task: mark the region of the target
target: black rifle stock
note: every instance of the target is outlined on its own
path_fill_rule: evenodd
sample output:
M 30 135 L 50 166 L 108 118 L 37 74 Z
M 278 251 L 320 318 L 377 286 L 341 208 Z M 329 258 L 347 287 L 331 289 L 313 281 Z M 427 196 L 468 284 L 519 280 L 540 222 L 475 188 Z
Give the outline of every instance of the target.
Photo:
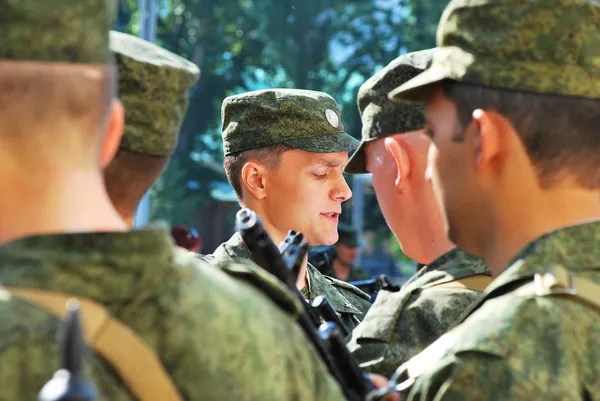
M 352 281 L 348 283 L 353 285 L 371 296 L 371 302 L 373 303 L 376 298 L 378 293 L 383 290 L 391 292 L 396 292 L 400 290 L 399 286 L 393 284 L 384 274 L 380 274 L 380 275 L 371 279 L 356 281 Z
M 304 238 L 302 233 L 290 230 L 282 243 L 280 244 L 279 249 L 282 258 L 291 278 L 294 292 L 299 292 L 302 299 L 304 298 L 295 285 L 300 272 L 301 267 L 305 257 L 308 252 L 308 243 Z M 339 331 L 344 338 L 349 334 L 342 322 L 340 318 L 324 296 L 319 296 L 313 301 L 312 308 L 308 308 L 311 315 L 316 326 L 319 327 L 322 321 L 330 321 L 336 323 Z
M 299 299 L 303 309 L 298 322 L 307 337 L 315 347 L 334 379 L 336 379 L 349 401 L 363 401 L 372 387 L 370 380 L 363 375 L 357 363 L 346 348 L 343 337 L 337 324 L 329 321 L 321 324 L 321 320 L 316 308 L 311 307 L 296 286 L 296 277 L 292 278 L 288 271 L 294 269 L 304 259 L 308 248 L 300 233 L 290 232 L 287 239 L 281 244 L 282 255 L 265 230 L 262 224 L 254 212 L 248 209 L 241 209 L 236 216 L 236 228 L 250 252 L 254 261 L 261 267 L 281 280 Z
M 98 394 L 93 384 L 84 378 L 84 363 L 86 347 L 80 320 L 79 307 L 77 303 L 69 304 L 69 311 L 66 318 L 65 327 L 61 343 L 62 361 L 62 369 L 58 370 L 53 376 L 51 380 L 46 383 L 38 395 L 38 401 L 93 401 L 98 399 Z

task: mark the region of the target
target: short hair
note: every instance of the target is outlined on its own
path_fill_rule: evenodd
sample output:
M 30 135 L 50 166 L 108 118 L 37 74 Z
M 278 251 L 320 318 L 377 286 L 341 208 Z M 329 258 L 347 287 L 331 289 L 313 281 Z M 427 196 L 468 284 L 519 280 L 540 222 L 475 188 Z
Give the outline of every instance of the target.
M 24 155 L 32 150 L 29 146 L 53 146 L 55 142 L 58 150 L 64 143 L 61 138 L 67 141 L 82 141 L 98 143 L 98 136 L 104 134 L 114 94 L 115 79 L 114 68 L 106 65 L 94 65 L 40 62 L 18 61 L 0 61 L 0 139 L 6 143 L 15 143 L 15 149 L 23 149 Z M 73 157 L 77 157 L 77 149 L 65 146 L 61 149 L 72 150 Z
M 494 110 L 508 118 L 517 132 L 536 171 L 541 188 L 548 188 L 565 177 L 570 176 L 576 178 L 582 187 L 590 189 L 600 189 L 600 134 L 600 100 L 570 97 L 549 94 L 539 94 L 489 87 L 448 80 L 443 83 L 444 95 L 456 103 L 458 119 L 462 127 L 455 135 L 455 140 L 459 141 L 463 139 L 465 129 L 471 121 L 473 111 L 477 109 Z
M 168 163 L 170 157 L 164 156 L 156 156 L 132 152 L 124 149 L 119 149 L 115 157 L 104 171 L 105 185 L 110 198 L 114 206 L 121 214 L 126 213 L 134 213 L 143 196 L 161 175 Z
M 282 153 L 294 149 L 284 144 L 279 144 L 271 146 L 262 147 L 234 153 L 224 157 L 224 164 L 225 174 L 230 184 L 234 189 L 239 200 L 242 200 L 242 188 L 241 175 L 243 167 L 247 162 L 252 160 L 260 163 L 271 170 L 276 169 L 279 165 Z

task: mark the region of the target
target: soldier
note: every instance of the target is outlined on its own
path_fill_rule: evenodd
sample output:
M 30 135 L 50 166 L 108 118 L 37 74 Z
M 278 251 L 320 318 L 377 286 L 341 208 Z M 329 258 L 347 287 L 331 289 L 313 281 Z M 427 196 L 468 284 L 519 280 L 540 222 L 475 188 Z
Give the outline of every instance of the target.
M 222 106 L 224 165 L 227 178 L 237 194 L 240 204 L 255 211 L 262 220 L 266 229 L 277 245 L 282 241 L 290 229 L 302 232 L 311 245 L 333 245 L 338 239 L 337 228 L 342 203 L 351 197 L 351 192 L 342 174 L 342 169 L 357 141 L 345 132 L 337 104 L 331 96 L 321 92 L 285 89 L 268 89 L 227 97 Z M 370 305 L 369 296 L 353 286 L 322 274 L 311 264 L 304 262 L 296 284 L 310 302 L 318 295 L 325 295 L 349 331 L 356 326 Z M 203 259 L 215 264 L 228 263 L 233 260 L 250 260 L 250 253 L 235 233 L 231 239 Z
M 433 142 L 428 155 L 434 189 L 445 211 L 449 236 L 456 244 L 484 258 L 495 278 L 459 325 L 406 364 L 407 386 L 417 377 L 410 394 L 412 400 L 592 400 L 600 394 L 600 355 L 597 345 L 600 341 L 600 246 L 600 207 L 598 200 L 600 185 L 600 62 L 600 4 L 586 0 L 534 0 L 517 2 L 506 0 L 452 0 L 444 12 L 437 33 L 439 49 L 429 69 L 390 93 L 390 97 L 426 101 L 426 129 Z
M 350 225 L 343 223 L 339 223 L 338 228 L 338 240 L 335 245 L 336 252 L 336 256 L 333 260 L 332 267 L 336 278 L 347 282 L 352 281 L 365 280 L 369 279 L 369 275 L 359 267 L 355 266 L 358 250 L 360 243 L 356 229 Z
M 96 357 L 91 360 L 89 372 L 105 400 L 315 400 L 342 400 L 342 394 L 293 320 L 299 307 L 290 295 L 258 269 L 236 264 L 221 270 L 200 263 L 195 256 L 174 247 L 167 231 L 157 226 L 131 232 L 112 205 L 103 185 L 103 171 L 119 146 L 123 125 L 123 107 L 114 97 L 114 69 L 110 62 L 109 42 L 110 13 L 106 1 L 22 0 L 4 2 L 0 22 L 4 33 L 0 51 L 0 209 L 0 298 L 0 400 L 32 400 L 54 369 L 47 356 L 56 355 L 55 334 L 67 299 L 77 296 L 82 307 L 84 330 Z M 133 40 L 131 51 L 155 61 L 157 48 Z M 260 292 L 242 277 L 263 283 Z M 182 85 L 179 100 L 188 89 Z M 158 68 L 172 68 L 167 62 Z
M 424 108 L 420 104 L 407 102 L 396 105 L 386 97 L 390 91 L 423 71 L 431 62 L 434 49 L 402 55 L 361 85 L 358 95 L 358 105 L 363 123 L 361 144 L 346 166 L 345 171 L 351 173 L 371 173 L 378 201 L 387 223 L 400 243 L 405 254 L 424 265 L 398 292 L 380 291 L 374 304 L 362 323 L 355 329 L 349 348 L 365 370 L 390 376 L 396 368 L 439 338 L 476 298 L 491 280 L 482 260 L 463 251 L 449 241 L 444 231 L 442 213 L 436 201 L 431 185 L 425 178 L 429 140 L 424 130 Z
M 110 198 L 118 212 L 129 226 L 133 227 L 134 217 L 138 206 L 143 196 L 163 172 L 176 146 L 180 126 L 187 107 L 187 92 L 197 79 L 200 71 L 196 65 L 168 51 L 136 37 L 123 33 L 112 31 L 110 35 L 110 47 L 115 56 L 118 69 L 118 96 L 126 111 L 126 121 L 122 140 L 115 156 L 104 172 L 106 187 Z

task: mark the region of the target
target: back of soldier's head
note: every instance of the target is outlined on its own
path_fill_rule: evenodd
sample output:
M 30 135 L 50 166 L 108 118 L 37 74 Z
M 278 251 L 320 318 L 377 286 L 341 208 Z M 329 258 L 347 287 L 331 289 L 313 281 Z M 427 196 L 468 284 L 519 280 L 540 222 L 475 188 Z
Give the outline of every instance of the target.
M 600 189 L 600 162 L 597 156 L 600 151 L 600 62 L 600 3 L 588 0 L 535 0 L 518 2 L 507 0 L 453 0 L 444 11 L 437 33 L 438 49 L 430 69 L 390 93 L 391 98 L 410 100 L 427 100 L 435 88 L 442 88 L 445 96 L 455 102 L 459 121 L 464 129 L 471 122 L 473 111 L 477 109 L 496 111 L 507 117 L 518 133 L 531 162 L 535 167 L 540 185 L 546 189 L 565 177 L 575 178 L 581 186 L 590 189 Z M 461 135 L 457 135 L 456 140 L 461 141 Z
M 123 217 L 129 218 L 134 212 L 141 198 L 162 172 L 176 146 L 180 127 L 186 111 L 188 102 L 188 91 L 199 76 L 199 70 L 196 65 L 152 43 L 131 35 L 113 31 L 110 35 L 110 47 L 115 57 L 118 71 L 118 94 L 127 116 L 122 140 L 116 156 L 105 171 L 105 181 L 111 200 Z
M 51 163 L 81 163 L 98 162 L 98 153 L 111 109 L 113 71 L 111 67 L 108 46 L 108 35 L 111 22 L 112 0 L 82 0 L 77 2 L 61 0 L 21 0 L 3 2 L 0 24 L 3 32 L 0 49 L 0 147 L 7 157 L 3 159 L 38 166 Z

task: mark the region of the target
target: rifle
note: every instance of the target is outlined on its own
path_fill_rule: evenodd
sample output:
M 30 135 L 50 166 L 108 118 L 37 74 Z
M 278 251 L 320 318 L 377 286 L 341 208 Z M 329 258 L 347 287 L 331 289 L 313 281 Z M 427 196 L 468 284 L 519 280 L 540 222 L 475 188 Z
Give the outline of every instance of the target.
M 98 399 L 98 394 L 93 384 L 84 377 L 83 367 L 86 348 L 81 325 L 79 307 L 78 302 L 71 302 L 67 305 L 68 312 L 64 326 L 65 328 L 61 343 L 62 365 L 62 369 L 55 372 L 51 380 L 47 382 L 38 394 L 38 401 L 93 401 Z
M 261 267 L 282 281 L 293 294 L 299 299 L 302 306 L 302 311 L 298 318 L 298 322 L 307 337 L 314 346 L 333 377 L 339 384 L 349 401 L 364 401 L 369 393 L 373 388 L 371 381 L 363 375 L 357 363 L 347 349 L 339 325 L 331 321 L 321 324 L 322 315 L 318 314 L 318 310 L 331 308 L 324 297 L 318 297 L 311 306 L 296 286 L 296 280 L 290 274 L 290 270 L 296 270 L 306 255 L 308 245 L 302 234 L 291 230 L 282 245 L 283 255 L 268 235 L 256 214 L 249 209 L 245 208 L 236 213 L 236 228 L 250 252 L 254 261 Z M 337 316 L 334 310 L 332 313 Z
M 390 282 L 386 275 L 382 274 L 374 278 L 366 280 L 363 280 L 348 282 L 352 285 L 371 295 L 371 302 L 374 302 L 379 291 L 383 290 L 392 292 L 396 292 L 400 290 L 400 287 Z

